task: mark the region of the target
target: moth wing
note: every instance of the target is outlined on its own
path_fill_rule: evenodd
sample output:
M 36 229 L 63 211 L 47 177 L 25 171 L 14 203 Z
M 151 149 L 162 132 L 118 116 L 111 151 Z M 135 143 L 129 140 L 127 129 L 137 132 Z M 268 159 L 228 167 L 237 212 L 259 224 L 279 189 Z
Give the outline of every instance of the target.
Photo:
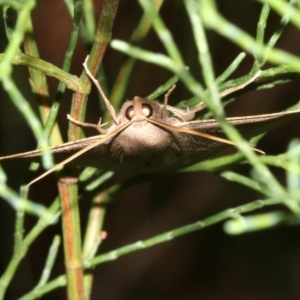
M 53 155 L 57 165 L 46 172 L 47 174 L 53 171 L 59 166 L 65 165 L 67 163 L 79 166 L 88 166 L 106 169 L 111 169 L 111 166 L 120 162 L 115 160 L 117 159 L 111 157 L 110 142 L 117 134 L 121 132 L 133 122 L 131 121 L 117 127 L 111 132 L 105 135 L 99 135 L 86 138 L 77 141 L 69 142 L 49 148 Z M 0 161 L 9 159 L 20 160 L 25 159 L 28 161 L 38 161 L 43 151 L 39 150 L 32 151 L 1 157 L 0 156 Z
M 153 122 L 164 128 L 171 133 L 170 143 L 162 148 L 159 153 L 150 155 L 150 152 L 146 157 L 133 154 L 132 160 L 118 155 L 112 156 L 110 140 L 115 137 L 117 133 L 123 130 L 123 127 L 112 133 L 110 137 L 100 135 L 82 139 L 78 141 L 65 143 L 51 148 L 50 149 L 54 156 L 56 162 L 61 162 L 65 160 L 86 148 L 90 149 L 86 152 L 81 154 L 69 163 L 81 166 L 91 166 L 104 169 L 137 173 L 163 173 L 177 170 L 182 168 L 204 160 L 216 154 L 228 145 L 223 142 L 205 136 L 209 135 L 222 138 L 226 138 L 220 126 L 214 119 L 197 121 L 185 122 L 175 125 L 157 122 Z M 247 139 L 263 133 L 275 128 L 299 116 L 300 111 L 287 112 L 253 116 L 229 118 L 226 120 L 236 127 L 243 135 Z M 0 160 L 11 159 L 23 159 L 36 160 L 41 154 L 41 150 L 37 150 L 19 154 L 1 157 Z M 205 134 L 201 136 L 189 133 L 188 130 Z M 128 126 L 130 124 L 125 124 L 124 128 Z M 185 133 L 183 129 L 187 129 Z
M 284 112 L 242 117 L 234 117 L 226 119 L 229 123 L 236 127 L 243 136 L 248 139 L 253 137 L 259 135 L 281 126 L 288 122 L 293 120 L 300 116 L 300 111 L 296 111 Z M 211 119 L 209 120 L 204 120 L 187 122 L 184 127 L 197 131 L 201 131 L 210 134 L 225 137 L 220 126 L 215 120 Z
M 189 134 L 178 133 L 178 139 L 182 155 L 178 157 L 165 168 L 168 169 L 173 170 L 186 167 L 214 156 L 228 146 L 227 144 L 211 139 Z M 261 115 L 242 117 L 227 118 L 227 121 L 236 127 L 246 139 L 248 139 L 266 132 L 282 125 L 300 116 L 300 111 L 294 111 L 292 112 L 285 112 Z M 222 138 L 226 138 L 224 133 L 218 122 L 212 119 L 206 120 L 192 121 L 184 123 L 182 127 L 195 131 Z
M 48 150 L 54 155 L 55 159 L 62 159 L 76 153 L 77 152 L 95 142 L 96 141 L 101 139 L 100 135 L 96 136 L 94 136 L 76 141 L 71 142 L 67 142 L 56 146 L 50 147 Z M 28 161 L 38 161 L 40 156 L 41 156 L 43 151 L 41 150 L 32 150 L 34 151 L 30 151 L 11 155 L 7 156 L 0 157 L 0 161 L 4 160 L 15 159 L 25 159 Z

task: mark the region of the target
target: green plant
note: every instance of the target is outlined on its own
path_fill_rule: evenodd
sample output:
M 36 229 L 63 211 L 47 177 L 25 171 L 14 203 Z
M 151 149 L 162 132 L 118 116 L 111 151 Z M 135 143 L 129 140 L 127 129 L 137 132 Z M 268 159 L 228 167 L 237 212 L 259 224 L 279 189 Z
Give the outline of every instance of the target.
M 216 172 L 228 180 L 236 182 L 256 192 L 252 201 L 223 211 L 171 230 L 159 230 L 160 234 L 118 247 L 101 254 L 96 254 L 106 235 L 102 228 L 107 207 L 117 196 L 122 197 L 126 189 L 154 179 L 148 177 L 134 176 L 116 181 L 112 180 L 113 173 L 89 168 L 78 174 L 77 170 L 67 168 L 58 175 L 58 194 L 50 205 L 42 204 L 39 198 L 32 200 L 23 178 L 18 193 L 8 184 L 4 170 L 0 168 L 0 196 L 15 209 L 14 251 L 0 279 L 0 299 L 4 298 L 7 289 L 14 277 L 22 260 L 38 237 L 49 227 L 61 220 L 63 230 L 62 235 L 66 270 L 65 274 L 50 277 L 59 249 L 60 237 L 56 235 L 53 239 L 40 280 L 35 286 L 19 299 L 36 299 L 59 287 L 66 286 L 69 299 L 90 299 L 94 268 L 103 263 L 133 252 L 150 247 L 227 220 L 225 230 L 230 234 L 243 233 L 272 227 L 284 223 L 297 222 L 300 214 L 299 197 L 299 160 L 300 146 L 298 140 L 294 140 L 284 154 L 259 156 L 251 148 L 261 137 L 254 138 L 250 144 L 244 140 L 236 129 L 226 122 L 224 106 L 233 100 L 231 94 L 221 101 L 219 94 L 247 83 L 260 71 L 258 80 L 236 94 L 241 94 L 248 90 L 268 89 L 299 78 L 300 58 L 276 47 L 276 42 L 284 33 L 285 28 L 290 21 L 299 30 L 299 3 L 295 1 L 273 1 L 261 0 L 261 12 L 258 20 L 256 37 L 251 36 L 221 15 L 215 2 L 204 0 L 186 0 L 177 5 L 184 7 L 189 25 L 189 37 L 193 40 L 197 60 L 192 60 L 197 65 L 188 70 L 182 51 L 159 13 L 164 1 L 138 0 L 143 12 L 135 23 L 135 30 L 127 42 L 114 39 L 113 26 L 119 2 L 115 0 L 103 0 L 97 26 L 94 20 L 93 2 L 79 0 L 65 1 L 73 21 L 67 49 L 61 68 L 39 58 L 38 45 L 34 37 L 31 13 L 37 3 L 32 0 L 22 1 L 2 1 L 4 24 L 8 43 L 0 57 L 0 77 L 4 89 L 32 130 L 40 148 L 47 149 L 48 145 L 62 143 L 58 122 L 58 112 L 67 88 L 73 92 L 70 114 L 73 118 L 84 121 L 87 108 L 87 101 L 91 88 L 91 83 L 84 71 L 78 76 L 73 75 L 70 69 L 77 43 L 80 36 L 89 51 L 89 68 L 94 75 L 98 74 L 101 85 L 105 86 L 105 74 L 110 73 L 115 79 L 108 97 L 117 108 L 126 97 L 126 90 L 134 74 L 134 66 L 138 59 L 169 71 L 169 79 L 147 98 L 157 99 L 176 82 L 184 86 L 182 93 L 189 95 L 189 100 L 181 101 L 177 106 L 190 107 L 203 101 L 208 109 L 204 117 L 212 116 L 217 120 L 229 139 L 235 143 L 238 152 L 201 162 L 182 171 L 186 173 L 200 171 Z M 213 65 L 214 57 L 210 54 L 207 30 L 215 32 L 236 44 L 243 51 L 217 78 Z M 39 118 L 20 90 L 12 74 L 13 65 L 21 65 L 29 68 L 31 89 L 36 98 Z M 110 42 L 111 47 L 128 55 L 117 72 L 105 69 L 106 49 Z M 164 53 L 158 53 L 141 46 L 146 39 L 152 27 L 162 45 Z M 241 65 L 246 56 L 254 58 L 249 73 L 236 79 L 228 79 Z M 81 226 L 78 200 L 82 199 L 92 199 L 86 225 Z M 266 38 L 266 30 L 271 9 L 280 14 L 279 26 Z M 232 165 L 247 162 L 253 170 L 250 177 L 227 169 Z M 82 129 L 70 122 L 67 139 L 73 141 L 83 137 Z M 282 184 L 273 173 L 269 166 L 279 167 L 286 171 L 287 185 Z M 54 96 L 50 94 L 45 75 L 54 77 L 60 81 Z M 48 168 L 53 165 L 51 153 L 45 151 L 42 160 L 44 168 Z M 272 209 L 267 213 L 249 216 L 245 214 L 268 206 Z M 38 217 L 35 225 L 28 228 L 25 224 L 28 214 Z M 11 10 L 17 13 L 16 23 L 12 25 Z M 36 171 L 36 164 L 31 164 L 27 172 L 31 174 Z M 299 103 L 288 109 L 299 109 Z M 85 232 L 81 242 L 81 231 Z M 103 119 L 108 118 L 103 111 Z M 16 188 L 17 179 L 12 185 Z

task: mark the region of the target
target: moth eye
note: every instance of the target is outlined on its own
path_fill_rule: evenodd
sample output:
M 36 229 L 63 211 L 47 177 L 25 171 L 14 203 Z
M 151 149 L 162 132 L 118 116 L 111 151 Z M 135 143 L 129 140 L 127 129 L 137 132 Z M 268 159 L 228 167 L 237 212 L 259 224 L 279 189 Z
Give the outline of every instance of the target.
M 142 114 L 146 117 L 151 117 L 153 113 L 153 111 L 152 107 L 148 104 L 143 104 L 142 107 Z
M 131 120 L 134 116 L 134 109 L 133 105 L 132 105 L 128 107 L 125 112 L 125 115 L 128 120 Z
M 151 117 L 153 113 L 153 111 L 152 107 L 148 104 L 142 104 L 142 112 L 143 116 L 147 117 Z M 128 120 L 131 120 L 134 116 L 134 106 L 132 105 L 128 107 L 125 112 L 125 115 Z

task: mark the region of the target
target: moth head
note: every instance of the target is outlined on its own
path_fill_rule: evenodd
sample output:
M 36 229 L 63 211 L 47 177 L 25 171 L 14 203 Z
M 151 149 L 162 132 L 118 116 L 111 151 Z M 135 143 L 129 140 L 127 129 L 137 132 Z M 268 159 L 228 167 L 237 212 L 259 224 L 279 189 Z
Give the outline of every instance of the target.
M 118 116 L 120 123 L 127 122 L 133 120 L 134 122 L 137 121 L 141 121 L 146 120 L 150 118 L 161 119 L 161 108 L 159 103 L 136 96 L 133 100 L 130 100 L 124 103 L 122 107 Z

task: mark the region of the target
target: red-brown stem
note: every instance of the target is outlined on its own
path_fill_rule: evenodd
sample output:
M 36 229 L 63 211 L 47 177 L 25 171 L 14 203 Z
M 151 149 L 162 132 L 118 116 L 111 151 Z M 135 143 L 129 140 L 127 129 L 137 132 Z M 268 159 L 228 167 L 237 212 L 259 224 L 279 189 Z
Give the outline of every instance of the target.
M 73 177 L 65 177 L 59 185 L 60 194 L 63 207 L 64 244 L 66 261 L 68 288 L 68 295 L 69 299 L 84 299 L 83 284 L 82 258 L 80 234 L 77 192 L 77 187 Z M 104 0 L 102 6 L 95 37 L 95 41 L 89 56 L 88 67 L 93 75 L 97 73 L 109 41 L 111 36 L 111 31 L 118 5 L 119 0 Z M 91 84 L 90 80 L 84 71 L 81 75 L 78 88 L 72 99 L 71 117 L 80 121 L 84 120 L 87 102 L 87 96 L 90 92 Z M 69 141 L 77 140 L 83 137 L 82 129 L 71 122 L 68 134 Z
M 102 6 L 101 12 L 99 18 L 95 37 L 95 41 L 89 55 L 88 67 L 94 78 L 98 71 L 104 55 L 107 46 L 111 38 L 111 32 L 119 1 L 120 0 L 104 0 Z M 91 85 L 90 80 L 84 71 L 80 77 L 80 81 L 79 86 L 77 91 L 74 95 L 72 102 L 71 115 L 75 120 L 83 121 L 85 116 L 86 107 L 87 101 L 87 96 L 90 91 Z M 82 129 L 74 124 L 70 124 L 68 136 L 70 141 L 75 140 L 82 138 Z
M 64 239 L 65 262 L 68 285 L 68 299 L 76 300 L 80 300 L 84 299 L 83 286 L 83 270 L 82 265 L 81 244 L 81 240 L 79 216 L 77 193 L 77 178 L 68 177 L 60 180 L 59 185 L 59 191 L 61 199 L 63 233 Z

